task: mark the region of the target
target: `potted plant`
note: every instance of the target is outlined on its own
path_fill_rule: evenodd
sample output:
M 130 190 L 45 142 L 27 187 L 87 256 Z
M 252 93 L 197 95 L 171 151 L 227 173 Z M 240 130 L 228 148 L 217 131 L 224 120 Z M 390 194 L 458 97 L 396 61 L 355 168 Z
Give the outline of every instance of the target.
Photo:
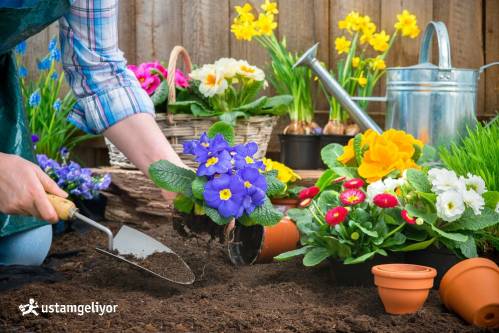
M 231 26 L 231 30 L 236 39 L 250 41 L 254 38 L 262 47 L 266 49 L 271 59 L 271 63 L 268 70 L 270 83 L 279 94 L 288 94 L 293 96 L 293 103 L 286 108 L 291 122 L 280 135 L 281 147 L 281 162 L 295 169 L 316 169 L 319 165 L 319 140 L 320 128 L 314 121 L 314 106 L 311 89 L 312 83 L 312 75 L 310 70 L 304 67 L 292 68 L 299 56 L 288 51 L 285 37 L 280 41 L 275 37 L 274 30 L 278 27 L 274 17 L 278 12 L 278 7 L 276 3 L 267 0 L 261 5 L 262 11 L 255 15 L 252 5 L 247 3 L 242 6 L 236 6 L 235 9 L 238 15 Z
M 380 79 L 385 73 L 385 60 L 392 46 L 400 33 L 404 37 L 416 38 L 420 32 L 415 16 L 405 10 L 401 14 L 397 15 L 398 21 L 395 25 L 395 32 L 390 36 L 383 30 L 376 32 L 377 28 L 374 22 L 372 22 L 369 16 L 363 16 L 353 10 L 342 20 L 338 21 L 338 26 L 345 34 L 335 39 L 335 49 L 339 57 L 335 71 L 331 69 L 331 73 L 345 90 L 352 96 L 356 94 L 361 98 L 358 103 L 362 109 L 366 110 L 368 103 L 368 97 L 372 96 L 373 91 Z M 343 108 L 337 100 L 322 89 L 328 99 L 330 108 L 329 120 L 323 129 L 321 140 L 321 147 L 333 142 L 345 145 L 349 139 L 356 135 L 360 130 L 359 126 L 350 120 L 347 110 Z
M 302 248 L 276 257 L 281 260 L 304 254 L 304 264 L 312 267 L 330 256 L 347 264 L 359 264 L 375 256 L 425 249 L 435 243 L 441 244 L 458 255 L 465 257 L 477 256 L 474 236 L 476 232 L 499 222 L 499 214 L 492 209 L 496 203 L 485 203 L 482 192 L 476 192 L 465 184 L 475 184 L 481 188 L 477 176 L 470 175 L 468 179 L 458 177 L 451 170 L 422 168 L 418 163 L 423 164 L 435 152 L 405 132 L 391 129 L 380 135 L 370 130 L 355 136 L 345 148 L 337 144 L 331 144 L 322 149 L 322 157 L 329 169 L 325 171 L 316 183 L 316 189 L 301 203 L 302 209 L 289 210 L 288 214 L 295 220 L 302 235 Z M 344 274 L 346 267 L 338 266 L 336 271 Z M 353 283 L 354 275 L 349 281 Z
M 174 208 L 182 213 L 207 216 L 212 222 L 223 226 L 237 224 L 246 227 L 258 225 L 265 226 L 271 226 L 277 224 L 281 219 L 283 214 L 271 204 L 269 197 L 282 191 L 284 186 L 276 177 L 275 173 L 264 173 L 264 163 L 254 157 L 258 147 L 254 142 L 244 144 L 234 145 L 234 129 L 228 124 L 224 122 L 217 122 L 197 140 L 189 141 L 183 144 L 185 153 L 194 155 L 200 166 L 194 171 L 180 168 L 167 161 L 159 161 L 152 164 L 149 169 L 150 177 L 156 185 L 166 190 L 178 193 L 174 201 Z M 237 262 L 241 258 L 245 259 L 246 253 L 237 253 L 239 248 L 229 238 L 229 256 L 233 262 Z

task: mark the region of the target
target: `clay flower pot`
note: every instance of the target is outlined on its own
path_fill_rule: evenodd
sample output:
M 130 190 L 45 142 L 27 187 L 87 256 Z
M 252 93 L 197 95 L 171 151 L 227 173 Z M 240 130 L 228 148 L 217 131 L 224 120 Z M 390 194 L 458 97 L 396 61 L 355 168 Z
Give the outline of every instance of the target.
M 408 314 L 416 312 L 422 307 L 428 296 L 429 292 L 433 285 L 433 280 L 437 273 L 435 269 L 430 267 L 406 264 L 387 264 L 372 267 L 372 272 L 374 276 L 374 282 L 378 289 L 378 293 L 383 303 L 386 312 L 392 314 Z
M 280 254 L 297 248 L 299 242 L 300 236 L 299 232 L 295 224 L 286 215 L 276 225 L 265 227 L 258 225 L 247 227 L 242 226 L 236 223 L 228 227 L 228 249 L 229 257 L 232 263 L 237 264 L 271 263 L 274 257 Z M 276 208 L 285 214 L 288 209 L 297 207 L 299 201 L 296 199 L 284 198 L 282 199 L 273 199 L 272 202 Z
M 472 258 L 462 261 L 455 265 L 446 273 L 442 279 L 439 292 L 442 301 L 448 309 L 454 311 L 471 324 L 482 327 L 495 328 L 499 328 L 499 268 L 493 261 L 483 258 Z

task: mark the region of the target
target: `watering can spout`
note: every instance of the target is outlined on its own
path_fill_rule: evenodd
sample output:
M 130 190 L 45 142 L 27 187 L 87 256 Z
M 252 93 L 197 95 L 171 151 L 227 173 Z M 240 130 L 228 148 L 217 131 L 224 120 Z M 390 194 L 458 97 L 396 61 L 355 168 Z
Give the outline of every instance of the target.
M 304 65 L 307 66 L 316 74 L 323 84 L 326 91 L 336 98 L 341 105 L 348 111 L 351 117 L 355 120 L 362 130 L 371 129 L 378 133 L 382 133 L 382 129 L 377 125 L 375 121 L 364 112 L 351 98 L 348 94 L 327 70 L 320 63 L 316 58 L 318 43 L 317 43 L 304 53 L 294 65 L 293 68 Z

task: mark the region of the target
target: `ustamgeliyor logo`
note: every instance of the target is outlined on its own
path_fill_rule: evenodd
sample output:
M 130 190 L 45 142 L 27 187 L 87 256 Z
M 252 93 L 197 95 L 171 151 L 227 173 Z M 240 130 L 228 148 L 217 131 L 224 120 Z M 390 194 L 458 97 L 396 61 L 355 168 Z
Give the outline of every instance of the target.
M 18 305 L 23 317 L 24 315 L 31 314 L 38 316 L 39 312 L 44 313 L 75 313 L 80 316 L 82 316 L 85 314 L 97 314 L 101 316 L 105 314 L 117 312 L 118 305 L 114 304 L 99 304 L 99 302 L 93 302 L 90 304 L 59 304 L 59 303 L 44 305 L 39 305 L 36 299 L 30 298 L 27 304 Z

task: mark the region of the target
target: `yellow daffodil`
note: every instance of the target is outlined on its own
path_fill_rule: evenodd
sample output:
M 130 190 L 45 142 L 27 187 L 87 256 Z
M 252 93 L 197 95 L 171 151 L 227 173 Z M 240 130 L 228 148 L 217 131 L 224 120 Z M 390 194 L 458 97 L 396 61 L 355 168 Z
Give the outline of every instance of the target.
M 336 49 L 338 54 L 347 53 L 348 53 L 350 49 L 351 41 L 348 40 L 343 36 L 335 39 L 335 49 Z
M 386 68 L 386 64 L 384 60 L 380 57 L 379 56 L 370 60 L 370 67 L 374 70 L 383 70 Z
M 231 25 L 231 32 L 235 35 L 236 39 L 240 40 L 244 40 L 251 41 L 253 37 L 257 36 L 258 35 L 258 31 L 257 31 L 255 22 L 238 22 Z
M 352 67 L 354 68 L 358 68 L 360 64 L 361 60 L 360 57 L 356 56 L 357 57 L 353 57 L 352 62 Z
M 387 35 L 385 31 L 383 29 L 381 32 L 373 34 L 369 41 L 369 43 L 373 48 L 375 50 L 381 52 L 383 52 L 387 50 L 389 46 L 388 42 L 390 38 L 390 35 Z
M 253 21 L 255 17 L 254 16 L 252 13 L 253 8 L 250 3 L 247 3 L 242 6 L 235 6 L 235 9 L 238 15 L 238 19 L 242 21 Z
M 362 87 L 365 87 L 366 86 L 368 82 L 367 78 L 363 76 L 363 73 L 361 73 L 357 79 L 358 84 Z
M 362 45 L 369 42 L 370 39 L 376 30 L 376 25 L 372 22 L 368 22 L 362 30 L 362 34 L 360 38 L 360 44 Z
M 261 5 L 261 7 L 266 13 L 267 14 L 278 14 L 279 11 L 278 10 L 277 4 L 276 2 L 272 2 L 268 0 L 265 0 L 264 4 Z
M 338 23 L 338 27 L 343 30 L 346 30 L 351 33 L 354 32 L 359 31 L 364 21 L 364 17 L 361 17 L 358 12 L 352 11 L 346 16 L 344 20 L 340 20 Z M 370 21 L 369 17 L 365 16 L 369 19 Z
M 412 14 L 407 10 L 403 10 L 402 13 L 397 15 L 398 22 L 393 26 L 402 33 L 402 36 L 407 37 L 414 38 L 418 36 L 420 32 L 419 28 L 417 25 L 417 21 L 416 16 Z
M 260 35 L 272 35 L 273 31 L 277 28 L 277 24 L 274 20 L 274 16 L 271 14 L 266 14 L 260 13 L 257 21 L 256 22 L 256 27 Z

